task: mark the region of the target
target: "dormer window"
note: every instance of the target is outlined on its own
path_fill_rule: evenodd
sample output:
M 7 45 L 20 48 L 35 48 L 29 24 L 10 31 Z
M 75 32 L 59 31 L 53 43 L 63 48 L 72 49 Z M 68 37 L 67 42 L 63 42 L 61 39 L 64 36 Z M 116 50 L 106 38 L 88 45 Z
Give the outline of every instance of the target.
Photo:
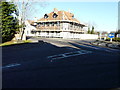
M 73 14 L 72 19 L 74 19 L 74 15 Z
M 57 18 L 58 15 L 55 13 L 53 14 L 53 18 Z
M 34 24 L 35 25 L 37 25 L 36 21 Z
M 49 17 L 48 16 L 46 13 L 44 16 L 45 19 Z

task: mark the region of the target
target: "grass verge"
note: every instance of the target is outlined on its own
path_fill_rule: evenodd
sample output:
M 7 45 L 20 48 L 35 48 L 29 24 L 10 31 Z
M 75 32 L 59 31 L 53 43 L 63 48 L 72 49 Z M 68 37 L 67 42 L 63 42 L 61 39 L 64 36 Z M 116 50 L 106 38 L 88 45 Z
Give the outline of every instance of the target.
M 20 44 L 28 43 L 32 42 L 29 40 L 25 40 L 18 42 L 20 41 L 13 40 L 15 41 L 10 41 L 0 44 L 0 46 L 7 46 Z

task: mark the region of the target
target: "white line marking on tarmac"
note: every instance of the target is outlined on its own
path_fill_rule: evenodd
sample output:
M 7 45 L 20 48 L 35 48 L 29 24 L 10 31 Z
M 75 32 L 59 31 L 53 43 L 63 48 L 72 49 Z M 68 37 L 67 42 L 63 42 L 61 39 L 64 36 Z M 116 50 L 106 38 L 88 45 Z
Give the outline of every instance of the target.
M 5 69 L 3 68 L 9 68 L 14 67 L 22 65 L 20 64 L 14 63 L 16 64 L 9 64 L 5 66 L 1 67 L 1 68 Z
M 104 47 L 96 47 L 92 46 L 82 45 L 84 46 L 92 48 L 98 50 L 96 49 L 102 50 L 108 52 L 119 51 L 120 51 L 120 50 L 113 49 L 105 50 L 104 49 Z M 81 45 L 83 44 L 77 43 Z
M 114 52 L 109 50 L 108 50 L 104 50 L 108 52 Z
M 99 49 L 101 48 L 97 47 L 85 45 L 78 43 L 76 44 L 81 45 L 91 48 L 95 49 Z
M 47 58 L 51 60 L 51 62 L 56 59 L 60 59 L 74 56 L 85 54 L 92 53 L 92 51 L 82 50 L 78 51 L 77 51 L 66 53 L 56 55 L 48 56 Z

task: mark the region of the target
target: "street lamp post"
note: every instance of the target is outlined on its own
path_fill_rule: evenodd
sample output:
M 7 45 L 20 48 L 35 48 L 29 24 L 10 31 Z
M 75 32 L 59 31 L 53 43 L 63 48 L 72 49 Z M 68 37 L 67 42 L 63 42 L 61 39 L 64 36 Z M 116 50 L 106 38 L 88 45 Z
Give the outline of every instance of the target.
M 110 38 L 110 42 L 112 42 L 112 38 Z
M 100 30 L 100 36 L 99 34 L 100 37 L 100 41 L 101 39 L 101 32 Z

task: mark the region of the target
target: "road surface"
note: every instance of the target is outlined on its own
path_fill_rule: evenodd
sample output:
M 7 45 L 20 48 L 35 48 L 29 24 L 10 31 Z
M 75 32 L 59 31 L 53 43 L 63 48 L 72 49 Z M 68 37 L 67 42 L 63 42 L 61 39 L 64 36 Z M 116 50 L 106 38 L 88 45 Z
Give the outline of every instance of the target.
M 41 42 L 37 43 L 37 42 L 26 44 L 3 47 L 3 58 L 2 60 L 3 64 L 2 68 L 3 74 L 2 79 L 3 77 L 2 83 L 3 81 L 3 88 L 116 88 L 120 87 L 119 71 L 119 67 L 120 61 L 119 63 L 120 52 L 119 50 L 100 47 L 90 45 L 89 42 L 91 41 L 79 40 L 55 39 L 51 38 L 45 38 L 47 39 L 43 38 L 35 38 L 38 40 L 42 40 L 45 42 L 43 43 Z

